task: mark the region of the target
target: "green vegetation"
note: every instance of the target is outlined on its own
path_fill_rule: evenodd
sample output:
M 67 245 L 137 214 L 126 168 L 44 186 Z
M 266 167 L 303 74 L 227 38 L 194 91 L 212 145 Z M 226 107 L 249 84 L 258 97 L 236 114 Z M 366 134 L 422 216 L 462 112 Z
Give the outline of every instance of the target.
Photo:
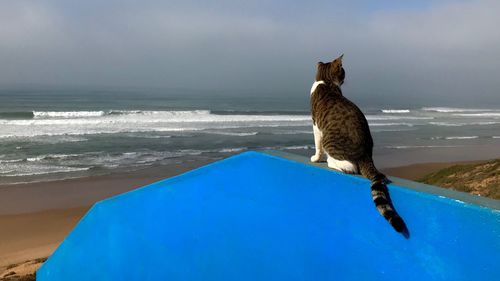
M 470 193 L 476 195 L 493 198 L 494 199 L 500 200 L 500 159 L 499 159 L 477 164 L 473 164 L 455 165 L 438 171 L 425 176 L 417 181 L 421 182 Z

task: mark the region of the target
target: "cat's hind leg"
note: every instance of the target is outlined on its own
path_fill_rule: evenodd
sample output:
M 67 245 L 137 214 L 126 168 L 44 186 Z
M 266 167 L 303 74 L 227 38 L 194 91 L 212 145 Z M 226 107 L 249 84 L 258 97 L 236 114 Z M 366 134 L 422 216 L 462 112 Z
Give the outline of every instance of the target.
M 322 133 L 319 128 L 315 125 L 313 125 L 313 129 L 315 145 L 315 155 L 311 156 L 311 159 L 310 157 L 311 162 L 319 162 L 321 161 L 324 154 L 324 152 L 322 144 Z
M 358 174 L 358 169 L 357 165 L 349 161 L 345 160 L 338 160 L 328 155 L 327 161 L 328 165 L 328 167 L 345 173 L 352 174 Z

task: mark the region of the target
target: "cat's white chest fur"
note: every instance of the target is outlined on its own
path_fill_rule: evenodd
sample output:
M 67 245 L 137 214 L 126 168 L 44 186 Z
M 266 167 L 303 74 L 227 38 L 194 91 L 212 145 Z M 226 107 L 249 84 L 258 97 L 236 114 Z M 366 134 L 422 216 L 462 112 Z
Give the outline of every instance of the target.
M 322 80 L 318 81 L 315 81 L 312 85 L 310 93 L 310 95 L 312 95 L 316 89 L 320 84 L 324 84 L 326 83 Z

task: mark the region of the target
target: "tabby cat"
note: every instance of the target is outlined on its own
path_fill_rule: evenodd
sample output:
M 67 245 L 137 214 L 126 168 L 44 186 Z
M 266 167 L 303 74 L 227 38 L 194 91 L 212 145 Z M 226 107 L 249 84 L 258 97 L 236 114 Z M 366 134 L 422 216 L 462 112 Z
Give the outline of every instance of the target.
M 343 96 L 340 86 L 344 83 L 345 72 L 342 66 L 342 54 L 339 58 L 327 63 L 318 62 L 316 80 L 313 84 L 311 90 L 311 107 L 316 154 L 311 157 L 311 162 L 319 162 L 326 153 L 328 167 L 347 173 L 360 174 L 372 181 L 371 192 L 376 207 L 380 213 L 399 233 L 407 230 L 404 222 L 394 209 L 391 203 L 386 185 L 387 180 L 386 176 L 377 170 L 372 159 L 373 141 L 366 118 L 358 107 L 352 102 Z

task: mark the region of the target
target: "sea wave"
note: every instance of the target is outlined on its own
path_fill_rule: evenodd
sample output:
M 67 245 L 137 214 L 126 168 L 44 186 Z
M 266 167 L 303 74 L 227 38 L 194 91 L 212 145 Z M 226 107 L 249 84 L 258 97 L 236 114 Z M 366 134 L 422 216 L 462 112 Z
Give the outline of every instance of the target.
M 176 116 L 197 115 L 210 115 L 208 114 L 217 115 L 264 115 L 269 116 L 278 115 L 280 114 L 246 114 L 235 112 L 237 114 L 234 114 L 219 112 L 220 114 L 213 113 L 209 110 L 176 110 L 168 111 L 134 110 L 102 110 L 98 111 L 38 111 L 26 112 L 22 114 L 18 113 L 23 116 L 29 116 L 30 114 L 36 119 L 63 118 L 78 118 L 97 117 L 101 117 L 127 115 L 136 116 L 141 115 L 145 116 L 164 115 Z
M 441 126 L 451 127 L 468 126 L 480 126 L 491 125 L 500 124 L 500 121 L 497 122 L 493 121 L 480 121 L 476 122 L 429 122 L 430 125 Z
M 420 139 L 435 140 L 465 140 L 469 139 L 488 138 L 496 138 L 493 136 L 435 136 L 427 138 L 422 138 Z
M 5 163 L 14 163 L 26 161 L 26 159 L 0 159 L 0 164 Z
M 402 145 L 398 146 L 385 146 L 385 148 L 394 149 L 406 149 L 423 148 L 445 148 L 458 147 L 460 146 L 452 145 Z
M 381 111 L 384 113 L 395 114 L 410 113 L 410 110 L 408 109 L 382 109 Z
M 235 128 L 298 126 L 310 125 L 311 119 L 310 115 L 222 115 L 214 114 L 207 110 L 193 110 L 191 111 L 116 111 L 112 114 L 105 114 L 101 111 L 87 112 L 60 112 L 56 113 L 50 112 L 40 113 L 36 116 L 50 116 L 24 120 L 18 119 L 14 120 L 6 119 L 0 119 L 0 138 L 46 136 L 59 136 L 63 135 L 70 136 L 114 133 L 141 132 L 198 131 L 212 129 L 217 130 Z
M 240 132 L 222 131 L 204 131 L 205 133 L 212 134 L 230 136 L 236 136 L 241 137 L 250 136 L 254 136 L 258 134 L 258 132 Z
M 493 111 L 498 111 L 495 109 L 480 109 L 466 108 L 462 108 L 442 107 L 424 107 L 420 109 L 423 111 L 437 112 L 444 113 L 463 112 L 474 112 Z
M 306 134 L 311 134 L 314 132 L 311 130 L 287 130 L 285 131 L 274 131 L 270 133 L 273 135 L 289 135 Z
M 371 128 L 371 133 L 377 133 L 396 132 L 402 132 L 415 131 L 418 129 L 416 128 L 410 128 L 412 127 L 404 128 L 385 127 L 378 127 L 376 128 Z
M 141 123 L 176 122 L 176 123 L 197 122 L 237 122 L 260 121 L 311 121 L 310 115 L 223 115 L 213 114 L 207 110 L 194 110 L 192 111 L 140 111 L 140 113 L 121 114 L 115 115 L 103 114 L 103 111 L 87 112 L 49 112 L 37 113 L 37 115 L 47 115 L 53 117 L 61 117 L 59 118 L 49 118 L 29 120 L 0 120 L 0 124 L 7 125 L 25 125 L 29 126 L 36 125 L 73 125 L 109 123 L 130 123 L 128 122 Z M 102 117 L 100 118 L 85 118 L 87 117 Z
M 0 170 L 0 174 L 2 174 L 2 177 L 14 177 L 35 176 L 51 174 L 55 174 L 75 172 L 80 172 L 89 170 L 93 167 L 73 167 L 52 165 L 30 164 L 22 164 L 14 163 L 10 165 L 3 165 Z
M 367 115 L 365 116 L 368 121 L 385 120 L 431 120 L 435 119 L 435 117 L 429 116 L 403 116 L 385 115 Z
M 261 147 L 260 150 L 299 150 L 314 149 L 314 146 L 310 145 L 293 145 L 289 146 L 275 146 Z
M 46 155 L 41 155 L 33 157 L 30 157 L 26 158 L 26 161 L 30 162 L 34 162 L 46 160 L 65 159 L 80 157 L 81 156 L 85 154 L 44 154 Z
M 285 146 L 279 147 L 279 149 L 288 150 L 298 150 L 313 149 L 314 147 L 310 145 L 297 145 L 295 146 Z
M 77 118 L 94 117 L 98 117 L 106 115 L 106 112 L 102 111 L 68 111 L 64 112 L 52 111 L 33 111 L 33 114 L 34 118 Z
M 467 113 L 457 114 L 453 114 L 453 116 L 468 117 L 500 117 L 500 112 L 489 112 L 485 113 Z
M 237 147 L 230 147 L 206 149 L 182 149 L 170 151 L 155 151 L 151 150 L 137 151 L 130 151 L 118 153 L 107 153 L 103 151 L 97 151 L 78 154 L 51 154 L 35 155 L 27 158 L 21 159 L 0 160 L 0 175 L 7 177 L 17 177 L 59 174 L 63 173 L 70 176 L 80 175 L 81 176 L 89 175 L 80 173 L 86 171 L 107 169 L 143 167 L 158 164 L 169 164 L 183 159 L 188 156 L 197 157 L 203 154 L 207 154 L 207 157 L 214 157 L 213 153 L 234 153 L 244 151 L 250 149 L 247 147 Z M 260 149 L 286 150 L 309 149 L 314 148 L 309 145 L 293 145 L 291 146 L 277 146 L 261 148 Z
M 126 137 L 136 138 L 153 139 L 163 139 L 170 138 L 173 136 L 167 135 L 139 135 L 131 134 L 128 136 Z
M 78 172 L 86 171 L 95 168 L 103 168 L 112 169 L 120 167 L 124 167 L 147 166 L 159 162 L 178 157 L 200 155 L 206 151 L 198 150 L 184 149 L 186 150 L 168 151 L 138 151 L 118 153 L 93 152 L 89 152 L 78 154 L 47 154 L 34 156 L 23 159 L 4 160 L 0 160 L 0 175 L 9 177 L 22 176 L 28 176 Z
M 236 148 L 227 148 L 221 149 L 217 152 L 224 153 L 228 153 L 239 152 L 249 149 L 246 147 L 238 147 Z
M 476 139 L 480 137 L 478 136 L 448 136 L 450 137 L 445 137 L 445 139 L 450 140 L 465 139 Z
M 369 126 L 375 126 L 373 127 L 380 126 L 402 126 L 413 127 L 414 125 L 415 124 L 407 123 L 369 123 Z
M 5 112 L 0 112 L 0 119 L 30 119 L 34 117 L 33 112 L 34 111 L 18 111 L 10 112 L 12 111 L 9 111 Z

